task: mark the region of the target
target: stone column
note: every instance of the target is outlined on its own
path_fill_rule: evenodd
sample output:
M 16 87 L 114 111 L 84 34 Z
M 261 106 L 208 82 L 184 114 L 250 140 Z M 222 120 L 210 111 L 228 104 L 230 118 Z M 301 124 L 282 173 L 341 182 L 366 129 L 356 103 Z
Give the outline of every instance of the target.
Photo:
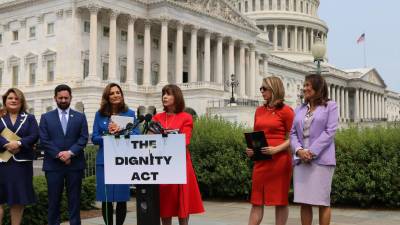
M 309 45 L 310 49 L 311 50 L 314 43 L 314 37 L 313 39 L 314 35 L 314 31 L 311 27 L 310 32 L 310 37 L 309 35 L 310 41 L 310 47 Z
M 160 76 L 159 85 L 163 86 L 164 85 L 168 83 L 168 19 L 166 18 L 162 18 L 161 23 L 161 35 L 160 64 Z
M 274 25 L 274 38 L 273 42 L 274 46 L 274 51 L 277 51 L 278 49 L 278 26 L 276 25 Z
M 245 45 L 241 40 L 240 46 L 239 59 L 240 63 L 239 76 L 238 75 L 239 81 L 239 92 L 241 97 L 245 97 L 246 95 L 246 73 L 245 54 Z
M 367 115 L 368 119 L 369 119 L 373 118 L 371 116 L 371 93 L 369 90 L 367 93 L 367 108 L 368 106 L 367 111 Z
M 382 93 L 381 98 L 381 119 L 385 118 L 384 117 L 384 97 Z
M 266 77 L 269 72 L 267 71 L 269 71 L 268 62 L 268 58 L 265 54 L 264 56 L 264 76 L 262 77 Z
M 217 83 L 223 86 L 223 72 L 222 68 L 223 60 L 223 43 L 222 45 L 223 38 L 221 34 L 217 34 L 217 51 L 216 74 L 216 78 Z
M 379 93 L 377 96 L 377 111 L 378 109 L 377 118 L 380 119 L 381 117 L 381 96 Z
M 298 50 L 298 28 L 299 27 L 295 26 L 294 33 L 294 51 L 297 52 Z
M 130 84 L 134 83 L 137 84 L 137 80 L 135 76 L 135 63 L 136 65 L 135 58 L 135 41 L 134 43 L 135 38 L 135 34 L 134 27 L 136 18 L 137 17 L 132 15 L 128 15 L 128 27 L 127 46 L 127 83 Z
M 260 11 L 260 0 L 255 0 L 255 11 Z
M 250 51 L 248 48 L 247 51 L 245 53 L 245 57 L 246 73 L 245 77 L 246 83 L 245 81 L 246 89 L 246 96 L 250 97 L 250 94 L 251 96 L 249 89 L 250 91 L 250 84 L 251 86 L 250 81 L 251 81 L 250 74 Z
M 346 108 L 345 114 L 346 120 L 349 120 L 349 105 L 350 107 L 349 100 L 349 92 L 346 88 L 345 92 L 345 96 Z
M 143 77 L 143 85 L 145 86 L 149 86 L 151 83 L 151 21 L 149 20 L 145 20 L 145 24 L 144 41 L 144 58 Z
M 283 43 L 284 51 L 288 51 L 288 27 L 286 24 L 284 27 L 284 34 Z
M 109 72 L 108 70 L 109 75 L 109 79 L 112 83 L 117 81 L 117 73 L 116 75 L 117 67 L 117 51 L 117 32 L 116 25 L 117 27 L 116 21 L 119 14 L 119 12 L 112 10 L 110 13 L 110 23 L 109 44 Z
M 89 74 L 87 79 L 90 80 L 100 80 L 100 79 L 97 74 L 97 25 L 98 21 L 97 20 L 97 16 L 98 12 L 100 9 L 99 7 L 94 5 L 90 5 L 89 7 L 90 15 L 90 40 L 89 61 Z M 40 67 L 39 64 L 38 67 Z
M 341 103 L 340 94 L 340 90 L 339 86 L 335 86 L 335 91 L 336 95 L 335 98 L 337 103 L 338 109 L 339 118 L 341 118 Z
M 368 94 L 366 90 L 364 90 L 363 93 L 363 104 L 364 102 L 363 117 L 364 119 L 368 119 Z
M 387 114 L 387 107 L 386 109 L 387 105 L 387 99 L 386 101 L 385 96 L 383 96 L 383 118 L 384 118 L 388 119 Z
M 375 92 L 373 95 L 373 113 L 374 117 L 372 118 L 376 119 L 377 117 L 377 95 Z
M 229 61 L 228 69 L 228 77 L 230 78 L 231 75 L 235 73 L 235 69 L 234 52 L 234 44 L 235 44 L 233 39 L 231 38 L 229 38 L 228 56 L 228 63 Z
M 252 45 L 250 47 L 250 90 L 249 88 L 250 95 L 248 95 L 252 98 L 254 98 L 255 94 L 255 47 L 256 46 Z
M 177 25 L 176 41 L 176 45 L 175 62 L 176 60 L 175 68 L 175 72 L 176 72 L 175 76 L 175 80 L 177 84 L 181 84 L 183 81 L 182 82 L 183 76 L 183 25 L 179 20 L 176 25 Z
M 272 7 L 275 12 L 277 9 L 277 0 L 272 0 Z
M 331 91 L 330 88 L 331 90 L 330 84 L 327 84 L 328 98 L 332 99 L 331 95 Z
M 211 56 L 210 51 L 211 47 L 210 43 L 211 33 L 207 30 L 205 31 L 204 46 L 204 81 L 209 82 L 210 82 L 211 72 Z
M 360 89 L 360 119 L 364 119 L 365 118 L 364 115 L 364 90 Z
M 355 95 L 355 107 L 354 120 L 355 122 L 359 122 L 359 90 L 360 89 L 356 88 Z
M 253 12 L 253 7 L 252 0 L 250 1 L 248 1 L 248 12 Z
M 282 11 L 286 11 L 286 0 L 281 0 L 281 9 Z
M 303 52 L 307 52 L 306 39 L 306 27 L 304 27 L 303 30 L 303 50 L 302 48 Z
M 195 26 L 193 26 L 191 30 L 191 36 L 190 61 L 190 68 L 189 77 L 190 75 L 189 81 L 192 82 L 197 82 L 198 77 L 197 76 L 197 33 L 199 28 Z
M 341 94 L 341 111 L 340 115 L 341 113 L 341 118 L 344 119 L 345 117 L 345 100 L 344 91 L 344 87 L 342 87 L 340 88 Z
M 374 113 L 375 107 L 375 106 L 374 95 L 375 95 L 372 91 L 371 93 L 371 119 L 375 119 L 375 111 Z
M 260 93 L 257 91 L 260 86 L 261 88 L 262 82 L 260 75 L 260 66 L 259 62 L 260 58 L 259 54 L 256 54 L 255 59 L 255 92 L 256 96 L 257 94 L 256 93 Z

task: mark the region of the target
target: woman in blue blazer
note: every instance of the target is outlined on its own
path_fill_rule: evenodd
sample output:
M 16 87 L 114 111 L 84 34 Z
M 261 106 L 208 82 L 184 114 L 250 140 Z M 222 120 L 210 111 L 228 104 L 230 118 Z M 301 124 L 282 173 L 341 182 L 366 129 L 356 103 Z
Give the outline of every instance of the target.
M 36 201 L 32 183 L 33 175 L 33 166 L 32 161 L 34 158 L 33 146 L 37 141 L 39 137 L 39 131 L 37 121 L 33 115 L 26 113 L 27 108 L 25 98 L 22 92 L 16 88 L 9 88 L 2 98 L 4 107 L 0 113 L 1 118 L 0 125 L 0 133 L 7 129 L 14 133 L 22 139 L 18 141 L 7 140 L 4 136 L 0 136 L 0 153 L 8 151 L 14 154 L 6 163 L 3 159 L 0 163 L 0 224 L 2 224 L 3 212 L 2 204 L 8 204 L 10 207 L 10 211 L 12 224 L 20 224 L 22 219 L 23 211 L 25 205 L 32 204 Z
M 116 207 L 116 225 L 123 225 L 126 215 L 127 208 L 126 203 L 130 197 L 129 185 L 105 185 L 104 180 L 104 152 L 102 135 L 113 134 L 119 131 L 121 129 L 114 123 L 110 119 L 112 115 L 126 116 L 133 117 L 135 123 L 136 119 L 135 112 L 127 107 L 124 100 L 124 96 L 121 87 L 115 83 L 110 83 L 105 88 L 103 92 L 100 109 L 96 113 L 93 128 L 92 141 L 94 145 L 99 145 L 99 149 L 96 158 L 96 200 L 102 202 L 102 210 L 103 218 L 106 224 L 107 225 L 113 225 L 113 202 L 117 202 Z M 139 129 L 135 128 L 130 134 L 139 134 Z

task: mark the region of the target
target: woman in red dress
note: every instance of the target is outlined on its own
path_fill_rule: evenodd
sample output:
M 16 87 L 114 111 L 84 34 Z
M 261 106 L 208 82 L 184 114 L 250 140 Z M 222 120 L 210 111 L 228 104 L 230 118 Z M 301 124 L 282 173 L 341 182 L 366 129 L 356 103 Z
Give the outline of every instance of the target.
M 267 142 L 269 146 L 262 149 L 262 154 L 272 155 L 272 160 L 255 161 L 253 170 L 252 183 L 251 202 L 252 206 L 249 219 L 249 225 L 259 225 L 262 220 L 264 212 L 264 205 L 269 206 L 275 206 L 275 225 L 285 225 L 288 217 L 288 195 L 292 171 L 292 161 L 289 149 L 289 143 L 288 136 L 293 122 L 294 114 L 293 109 L 283 103 L 285 94 L 284 87 L 282 81 L 277 77 L 272 77 L 263 78 L 263 83 L 260 90 L 265 101 L 264 105 L 257 108 L 255 114 L 254 127 L 254 131 L 264 131 Z M 247 156 L 251 157 L 254 153 L 252 149 L 246 149 Z
M 200 213 L 204 212 L 203 205 L 195 173 L 192 164 L 189 151 L 187 146 L 191 143 L 190 142 L 193 126 L 193 120 L 191 115 L 183 111 L 185 107 L 183 95 L 179 87 L 175 85 L 170 84 L 163 87 L 162 92 L 162 101 L 164 108 L 164 112 L 158 114 L 153 117 L 153 120 L 159 122 L 165 130 L 177 130 L 181 133 L 186 135 L 186 160 L 187 180 L 187 184 L 170 184 L 160 185 L 160 215 L 163 225 L 171 225 L 173 217 L 178 216 L 180 225 L 187 225 L 188 223 L 190 214 Z

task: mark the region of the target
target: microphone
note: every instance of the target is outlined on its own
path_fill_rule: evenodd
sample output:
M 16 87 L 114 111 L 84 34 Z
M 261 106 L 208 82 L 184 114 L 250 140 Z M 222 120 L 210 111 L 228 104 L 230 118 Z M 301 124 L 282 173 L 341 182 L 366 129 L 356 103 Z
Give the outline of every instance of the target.
M 151 116 L 153 115 L 149 113 L 145 115 L 144 118 L 144 119 L 147 123 L 151 121 L 153 116 Z
M 114 135 L 116 136 L 114 137 L 119 138 L 120 135 L 124 135 L 125 138 L 129 138 L 129 133 L 134 129 L 140 125 L 140 123 L 141 123 L 145 120 L 145 116 L 141 115 L 139 115 L 134 123 L 129 122 L 124 129 L 121 130 Z
M 159 122 L 151 121 L 149 124 L 149 128 L 148 126 L 149 131 L 150 131 L 155 134 L 160 134 L 164 135 L 166 134 L 165 130 Z

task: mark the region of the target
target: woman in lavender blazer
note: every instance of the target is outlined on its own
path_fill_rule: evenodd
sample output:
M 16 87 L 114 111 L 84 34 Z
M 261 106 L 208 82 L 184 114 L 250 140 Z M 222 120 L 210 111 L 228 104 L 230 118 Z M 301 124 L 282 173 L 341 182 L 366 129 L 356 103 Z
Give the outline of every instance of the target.
M 338 124 L 338 113 L 337 104 L 333 101 L 328 99 L 327 85 L 324 79 L 319 75 L 306 75 L 304 86 L 304 91 L 305 103 L 299 106 L 295 111 L 295 117 L 290 135 L 290 141 L 294 156 L 294 172 L 293 176 L 294 184 L 294 202 L 301 203 L 301 221 L 302 225 L 311 225 L 313 216 L 312 209 L 312 205 L 319 206 L 319 225 L 328 225 L 330 222 L 331 213 L 330 204 L 330 196 L 332 179 L 336 163 L 334 138 Z

